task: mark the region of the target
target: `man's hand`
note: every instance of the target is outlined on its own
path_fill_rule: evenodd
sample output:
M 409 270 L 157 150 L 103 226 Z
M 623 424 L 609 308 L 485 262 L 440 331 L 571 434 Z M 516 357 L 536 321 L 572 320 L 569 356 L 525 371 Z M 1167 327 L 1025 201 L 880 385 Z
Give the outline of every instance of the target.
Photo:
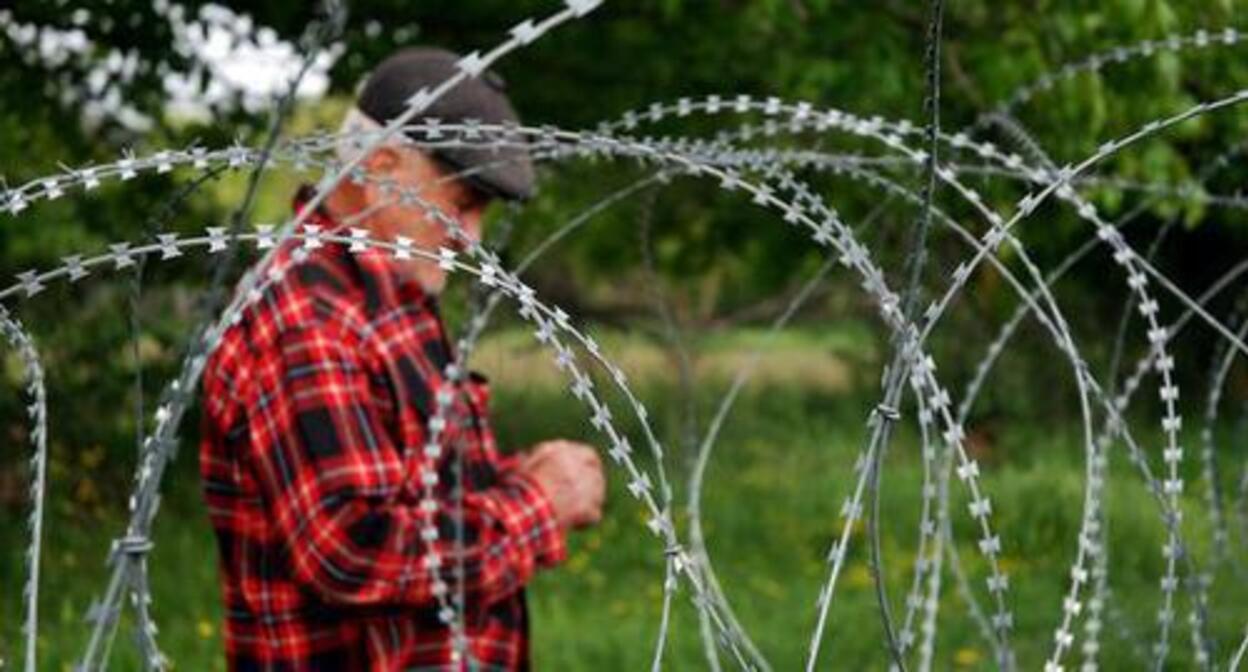
M 601 460 L 593 448 L 584 444 L 563 440 L 541 442 L 519 460 L 518 470 L 536 481 L 552 504 L 558 524 L 565 529 L 587 527 L 600 522 L 605 494 L 605 482 Z

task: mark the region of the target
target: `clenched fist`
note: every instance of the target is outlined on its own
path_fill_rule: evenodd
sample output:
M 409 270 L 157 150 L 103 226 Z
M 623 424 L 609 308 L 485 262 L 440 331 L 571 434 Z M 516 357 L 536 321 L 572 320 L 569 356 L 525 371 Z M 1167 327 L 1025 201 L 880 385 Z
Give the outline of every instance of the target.
M 553 440 L 537 444 L 529 453 L 522 457 L 518 465 L 518 470 L 536 481 L 552 504 L 558 524 L 565 529 L 583 528 L 596 524 L 601 520 L 603 503 L 605 498 L 605 482 L 601 460 L 594 449 L 584 444 L 563 440 Z

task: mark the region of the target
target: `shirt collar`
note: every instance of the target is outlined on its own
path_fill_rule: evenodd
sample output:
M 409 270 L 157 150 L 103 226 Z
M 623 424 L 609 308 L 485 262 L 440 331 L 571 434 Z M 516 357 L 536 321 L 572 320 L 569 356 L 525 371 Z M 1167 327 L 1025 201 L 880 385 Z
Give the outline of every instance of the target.
M 345 245 L 333 245 L 353 268 L 367 276 L 366 282 L 371 281 L 385 297 L 399 304 L 421 304 L 440 317 L 436 296 L 426 292 L 414 276 L 403 272 L 387 248 L 371 247 L 357 253 L 348 253 Z M 322 203 L 305 218 L 305 225 L 317 226 L 321 232 L 338 231 L 343 226 Z M 301 213 L 315 197 L 317 192 L 311 185 L 303 184 L 297 189 L 292 205 L 295 213 Z

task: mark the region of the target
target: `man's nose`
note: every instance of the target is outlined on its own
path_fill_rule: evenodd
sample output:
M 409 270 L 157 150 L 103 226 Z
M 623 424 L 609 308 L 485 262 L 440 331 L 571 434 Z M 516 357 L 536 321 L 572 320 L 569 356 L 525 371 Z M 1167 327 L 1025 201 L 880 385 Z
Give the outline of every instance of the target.
M 461 220 L 461 224 L 469 238 L 474 242 L 480 242 L 482 233 L 481 229 L 482 213 L 479 209 L 474 209 L 463 213 Z
M 481 216 L 479 212 L 465 211 L 460 213 L 456 221 L 467 241 L 447 230 L 447 243 L 454 249 L 462 251 L 468 247 L 468 242 L 479 243 L 481 239 Z

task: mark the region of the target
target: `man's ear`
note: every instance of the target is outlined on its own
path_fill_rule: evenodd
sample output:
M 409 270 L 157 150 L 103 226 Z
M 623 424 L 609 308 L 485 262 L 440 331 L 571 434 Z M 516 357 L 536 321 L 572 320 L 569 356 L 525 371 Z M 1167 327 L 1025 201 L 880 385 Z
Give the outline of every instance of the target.
M 360 201 L 359 205 L 361 211 L 392 200 L 392 190 L 394 179 L 400 167 L 401 157 L 394 148 L 384 145 L 373 150 L 360 164 L 366 175 L 365 179 L 357 186 Z
M 364 162 L 365 170 L 371 175 L 380 177 L 392 174 L 400 166 L 401 158 L 396 148 L 384 145 L 374 150 Z

